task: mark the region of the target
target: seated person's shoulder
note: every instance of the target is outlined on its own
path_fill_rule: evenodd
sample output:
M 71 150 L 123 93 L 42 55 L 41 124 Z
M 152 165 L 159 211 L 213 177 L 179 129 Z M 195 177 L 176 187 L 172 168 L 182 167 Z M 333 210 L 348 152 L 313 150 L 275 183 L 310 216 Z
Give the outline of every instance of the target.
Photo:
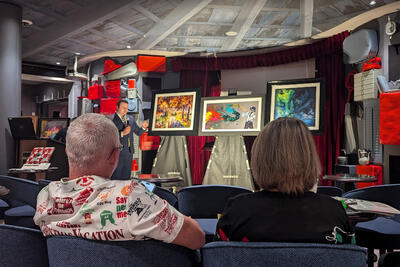
M 228 199 L 228 205 L 232 205 L 235 204 L 235 205 L 239 203 L 245 203 L 250 202 L 256 200 L 257 196 L 253 192 L 250 192 L 246 193 L 242 193 L 234 196 Z
M 327 195 L 312 193 L 314 199 L 322 204 L 336 206 L 341 206 L 341 203 L 339 201 L 332 197 Z

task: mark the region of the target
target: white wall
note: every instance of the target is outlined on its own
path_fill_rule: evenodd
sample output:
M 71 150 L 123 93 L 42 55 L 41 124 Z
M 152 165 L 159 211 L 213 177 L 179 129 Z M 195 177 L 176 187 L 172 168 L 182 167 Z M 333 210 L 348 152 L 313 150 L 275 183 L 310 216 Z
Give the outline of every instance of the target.
M 262 67 L 246 69 L 226 70 L 221 70 L 221 82 L 222 90 L 226 90 L 230 88 L 235 88 L 239 91 L 251 91 L 255 94 L 266 94 L 266 85 L 268 81 L 277 80 L 283 80 L 307 78 L 315 78 L 315 58 L 303 61 L 270 67 Z

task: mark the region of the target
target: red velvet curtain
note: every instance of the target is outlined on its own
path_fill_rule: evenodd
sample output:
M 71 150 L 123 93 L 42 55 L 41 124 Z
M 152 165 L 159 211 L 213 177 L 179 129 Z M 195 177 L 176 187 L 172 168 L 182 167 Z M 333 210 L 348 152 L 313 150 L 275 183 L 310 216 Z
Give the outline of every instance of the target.
M 289 63 L 314 58 L 316 59 L 317 77 L 324 77 L 326 89 L 325 110 L 325 130 L 323 135 L 314 137 L 323 168 L 323 173 L 331 174 L 333 171 L 333 166 L 338 155 L 341 142 L 341 135 L 344 116 L 345 97 L 344 74 L 344 66 L 342 58 L 342 48 L 343 40 L 350 34 L 346 31 L 326 39 L 308 45 L 292 48 L 282 51 L 258 55 L 248 56 L 217 58 L 193 58 L 181 57 L 173 59 L 173 67 L 174 71 L 181 71 L 181 88 L 188 88 L 201 86 L 203 89 L 203 96 L 217 96 L 221 93 L 219 83 L 214 83 L 210 82 L 210 77 L 215 76 L 215 70 L 228 69 L 250 68 L 262 66 L 271 66 Z M 193 184 L 201 184 L 210 153 L 201 150 L 206 141 L 206 137 L 187 137 Z
M 178 72 L 183 70 L 208 71 L 214 71 L 224 69 L 236 69 L 251 68 L 265 66 L 272 66 L 291 63 L 293 62 L 330 55 L 339 51 L 342 51 L 342 46 L 343 40 L 350 34 L 346 31 L 330 37 L 307 45 L 291 48 L 285 50 L 276 52 L 247 56 L 225 57 L 215 58 L 217 57 L 203 58 L 180 57 L 174 58 L 172 62 L 174 71 Z
M 332 174 L 334 170 L 333 169 L 336 159 L 339 154 L 341 142 L 342 130 L 345 108 L 346 97 L 343 56 L 342 51 L 339 51 L 332 54 L 316 58 L 316 65 L 318 72 L 316 77 L 324 77 L 326 85 L 325 112 L 325 128 L 324 135 L 314 136 L 324 173 Z M 325 182 L 321 180 L 321 184 L 325 184 Z
M 193 184 L 201 184 L 203 180 L 208 161 L 210 156 L 210 152 L 203 150 L 205 143 L 214 141 L 216 137 L 192 136 L 187 136 L 188 151 L 191 169 L 192 179 Z M 180 82 L 180 88 L 187 88 L 202 87 L 202 96 L 204 97 L 219 96 L 221 89 L 218 77 L 220 73 L 213 71 L 181 71 Z

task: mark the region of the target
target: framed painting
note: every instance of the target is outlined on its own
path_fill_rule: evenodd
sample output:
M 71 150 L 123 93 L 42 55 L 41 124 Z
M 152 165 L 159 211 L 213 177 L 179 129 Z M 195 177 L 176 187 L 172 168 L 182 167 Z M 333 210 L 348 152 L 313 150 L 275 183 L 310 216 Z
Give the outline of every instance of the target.
M 313 134 L 322 134 L 324 129 L 325 107 L 325 83 L 323 78 L 311 78 L 309 79 L 304 79 L 280 81 L 272 81 L 267 83 L 267 92 L 266 111 L 267 117 L 266 121 L 271 121 L 280 117 L 293 117 L 301 120 L 306 124 Z
M 181 135 L 185 136 L 190 135 L 197 135 L 199 105 L 201 94 L 200 89 L 175 89 L 173 90 L 165 90 L 153 92 L 152 105 L 152 116 L 150 120 L 149 131 L 151 135 Z
M 69 124 L 69 118 L 43 118 L 39 119 L 39 124 L 40 138 L 54 138 L 59 131 L 63 128 L 67 128 Z
M 260 132 L 264 125 L 264 104 L 265 96 L 238 96 L 216 97 L 207 97 L 201 99 L 201 108 L 200 131 L 199 135 L 256 135 Z

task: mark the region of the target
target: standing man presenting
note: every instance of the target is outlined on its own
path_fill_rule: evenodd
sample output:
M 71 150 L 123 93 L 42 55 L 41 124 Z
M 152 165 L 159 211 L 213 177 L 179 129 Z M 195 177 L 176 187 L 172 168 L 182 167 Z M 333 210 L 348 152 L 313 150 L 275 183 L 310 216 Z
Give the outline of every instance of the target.
M 132 161 L 134 150 L 133 133 L 140 136 L 147 131 L 148 125 L 148 121 L 143 121 L 141 128 L 137 125 L 132 116 L 127 115 L 128 109 L 128 102 L 125 100 L 119 100 L 117 103 L 117 109 L 114 115 L 113 121 L 117 128 L 119 132 L 120 138 L 120 142 L 123 147 L 120 153 L 119 158 L 118 165 L 111 177 L 112 180 L 129 180 L 131 176 L 131 171 Z

